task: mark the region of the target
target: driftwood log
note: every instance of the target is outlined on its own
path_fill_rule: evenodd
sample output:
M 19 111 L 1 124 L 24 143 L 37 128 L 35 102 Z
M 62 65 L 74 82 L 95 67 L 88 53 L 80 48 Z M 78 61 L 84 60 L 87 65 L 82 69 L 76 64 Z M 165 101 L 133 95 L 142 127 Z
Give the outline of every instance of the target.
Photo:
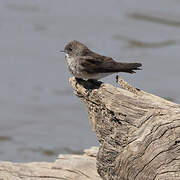
M 180 105 L 174 103 L 148 93 L 135 89 L 119 78 L 117 80 L 126 90 L 115 87 L 111 85 L 98 82 L 93 82 L 81 80 L 77 80 L 71 77 L 70 82 L 76 95 L 86 104 L 92 126 L 96 134 L 100 144 L 99 151 L 97 155 L 97 170 L 102 179 L 107 180 L 180 180 Z
M 96 165 L 96 156 L 98 148 L 94 147 L 90 149 L 84 151 L 86 152 L 82 155 L 59 155 L 58 159 L 54 162 L 50 163 L 44 162 L 22 163 L 18 163 L 6 162 L 0 161 L 0 180 L 92 180 L 99 180 L 101 179 L 99 175 L 97 174 Z

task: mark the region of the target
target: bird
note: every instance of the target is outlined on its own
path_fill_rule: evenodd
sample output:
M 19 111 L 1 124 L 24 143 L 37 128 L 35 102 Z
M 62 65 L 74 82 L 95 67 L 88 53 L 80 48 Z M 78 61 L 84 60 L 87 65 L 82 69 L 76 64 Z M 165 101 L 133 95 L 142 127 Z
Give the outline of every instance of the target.
M 61 52 L 64 52 L 67 65 L 67 66 L 69 70 L 75 78 L 79 79 L 88 80 L 98 80 L 114 73 L 124 72 L 127 73 L 131 73 L 131 74 L 135 73 L 135 70 L 142 70 L 138 67 L 140 67 L 143 65 L 140 63 L 132 63 L 118 62 L 113 59 L 113 58 L 101 55 L 94 52 L 90 50 L 87 46 L 80 42 L 76 40 L 72 40 L 74 41 L 69 42 Z

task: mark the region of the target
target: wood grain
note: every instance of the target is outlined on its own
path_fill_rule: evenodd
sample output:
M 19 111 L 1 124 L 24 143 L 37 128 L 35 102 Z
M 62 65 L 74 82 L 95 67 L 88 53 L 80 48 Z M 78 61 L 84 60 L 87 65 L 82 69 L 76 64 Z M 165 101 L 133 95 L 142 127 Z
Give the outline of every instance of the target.
M 80 80 L 76 81 L 76 78 L 71 78 L 70 81 L 75 93 L 85 104 L 87 108 L 92 126 L 97 136 L 100 146 L 97 158 L 97 164 L 98 172 L 103 180 L 180 180 L 180 105 L 174 103 L 146 92 L 140 91 L 134 93 L 108 84 L 100 83 L 93 83 L 88 81 Z

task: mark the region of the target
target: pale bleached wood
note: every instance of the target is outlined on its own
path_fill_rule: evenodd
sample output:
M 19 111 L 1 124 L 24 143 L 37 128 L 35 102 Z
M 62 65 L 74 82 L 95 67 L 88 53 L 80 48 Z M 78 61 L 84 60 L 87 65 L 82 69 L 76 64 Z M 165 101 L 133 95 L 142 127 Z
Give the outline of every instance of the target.
M 44 162 L 22 163 L 20 163 L 4 162 L 0 161 L 0 180 L 60 180 L 91 180 L 89 179 L 95 180 L 99 180 L 101 179 L 97 173 L 96 168 L 96 156 L 98 148 L 94 147 L 93 148 L 86 150 L 84 155 L 59 155 L 58 159 L 54 162 L 50 163 Z
M 151 94 L 141 91 L 132 90 L 131 92 L 108 84 L 79 80 L 78 81 L 74 78 L 71 78 L 70 81 L 75 93 L 86 105 L 89 115 L 90 121 L 99 141 L 100 146 L 97 158 L 97 170 L 101 177 L 105 180 L 180 180 L 180 105 L 177 104 Z M 126 87 L 129 85 L 125 83 Z

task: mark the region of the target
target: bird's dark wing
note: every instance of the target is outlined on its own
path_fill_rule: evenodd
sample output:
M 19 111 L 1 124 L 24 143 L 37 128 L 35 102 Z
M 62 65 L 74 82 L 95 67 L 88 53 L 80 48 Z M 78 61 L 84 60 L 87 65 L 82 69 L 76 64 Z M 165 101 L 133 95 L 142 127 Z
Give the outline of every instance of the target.
M 115 62 L 112 58 L 104 57 L 105 56 L 97 58 L 96 58 L 89 56 L 80 56 L 79 58 L 78 56 L 79 62 L 79 63 L 81 70 L 86 72 L 89 73 L 93 74 L 94 73 L 102 73 L 115 72 L 114 69 L 115 66 L 117 62 Z
M 97 55 L 97 57 L 89 56 L 82 56 L 78 57 L 79 61 L 78 60 L 80 67 L 79 65 L 80 70 L 91 74 L 98 73 L 107 73 L 122 72 L 131 73 L 135 73 L 134 69 L 135 70 L 142 70 L 138 67 L 140 67 L 143 65 L 140 63 L 127 63 L 117 62 L 112 59 L 112 58 L 104 56 Z

